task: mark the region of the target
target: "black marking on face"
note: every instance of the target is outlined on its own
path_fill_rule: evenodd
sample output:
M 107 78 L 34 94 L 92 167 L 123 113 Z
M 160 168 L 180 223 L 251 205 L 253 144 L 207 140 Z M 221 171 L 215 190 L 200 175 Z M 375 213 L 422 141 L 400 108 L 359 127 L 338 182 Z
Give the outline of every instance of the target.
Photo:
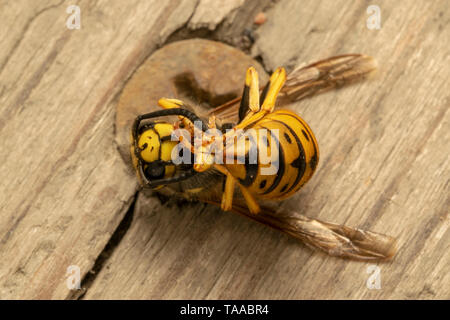
M 283 192 L 287 189 L 288 185 L 289 184 L 285 184 L 280 191 L 281 193 L 285 193 Z
M 154 131 L 157 136 L 159 143 L 158 156 L 158 160 L 162 159 L 161 158 L 161 148 L 162 150 L 161 146 L 162 142 L 161 144 L 161 138 L 159 133 L 157 132 L 159 131 L 154 130 Z
M 162 142 L 167 141 L 171 141 L 171 135 L 167 135 L 169 136 L 165 136 L 161 137 L 161 140 Z

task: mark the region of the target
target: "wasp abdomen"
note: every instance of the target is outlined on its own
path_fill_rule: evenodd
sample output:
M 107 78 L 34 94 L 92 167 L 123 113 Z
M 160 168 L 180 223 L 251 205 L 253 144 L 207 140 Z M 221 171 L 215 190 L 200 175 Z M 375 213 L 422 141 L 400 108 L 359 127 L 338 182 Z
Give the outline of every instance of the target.
M 245 151 L 245 164 L 235 164 L 227 165 L 227 169 L 238 178 L 240 183 L 259 198 L 274 199 L 283 199 L 292 195 L 306 183 L 315 171 L 319 156 L 317 143 L 313 133 L 305 121 L 293 112 L 288 110 L 277 110 L 246 128 L 246 136 L 240 139 L 247 139 Z M 257 162 L 252 161 L 252 156 L 257 148 Z

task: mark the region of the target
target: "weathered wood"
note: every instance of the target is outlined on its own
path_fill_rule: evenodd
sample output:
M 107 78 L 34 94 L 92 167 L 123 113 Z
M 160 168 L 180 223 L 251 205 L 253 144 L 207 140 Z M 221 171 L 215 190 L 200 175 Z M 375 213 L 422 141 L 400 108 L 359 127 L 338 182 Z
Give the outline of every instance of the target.
M 287 0 L 276 3 L 267 13 L 267 20 L 258 30 L 252 54 L 261 57 L 268 71 L 279 65 L 291 67 L 341 53 L 358 52 L 374 56 L 379 62 L 378 77 L 366 83 L 315 97 L 293 106 L 313 128 L 322 151 L 317 173 L 299 195 L 282 204 L 313 217 L 397 236 L 399 240 L 399 253 L 391 263 L 381 265 L 381 290 L 371 290 L 366 287 L 368 264 L 332 258 L 309 249 L 283 234 L 204 204 L 161 204 L 157 198 L 139 196 L 131 226 L 118 246 L 93 281 L 83 298 L 353 298 L 450 298 L 449 169 L 449 50 L 445 39 L 450 38 L 447 2 L 378 1 L 381 11 L 381 30 L 369 30 L 366 26 L 368 2 Z M 223 34 L 235 36 L 249 25 L 234 17 L 251 16 L 257 2 L 246 2 L 239 8 L 211 18 L 197 12 L 199 1 L 170 1 L 81 3 L 81 30 L 68 30 L 65 25 L 68 16 L 65 2 L 14 1 L 2 6 L 0 20 L 8 28 L 0 28 L 0 196 L 0 298 L 59 298 L 73 297 L 66 284 L 68 265 L 79 265 L 82 278 L 91 268 L 125 213 L 136 190 L 136 180 L 120 157 L 113 140 L 116 99 L 128 79 L 149 54 L 166 40 L 188 35 L 192 27 L 213 29 L 216 22 Z M 192 24 L 190 17 L 197 17 L 208 24 Z
M 2 4 L 0 15 L 4 28 L 1 28 L 0 71 L 1 119 L 0 124 L 1 164 L 0 178 L 1 210 L 0 235 L 0 298 L 65 298 L 71 293 L 66 284 L 66 270 L 71 265 L 79 266 L 82 277 L 89 271 L 128 208 L 136 189 L 136 180 L 127 170 L 113 143 L 115 104 L 114 98 L 120 91 L 124 83 L 146 56 L 156 48 L 169 34 L 161 31 L 171 29 L 172 21 L 166 19 L 177 9 L 180 1 L 130 1 L 124 6 L 123 2 L 96 3 L 92 2 L 81 4 L 81 29 L 69 30 L 66 26 L 68 4 L 63 1 L 30 2 L 26 1 L 14 1 Z M 193 6 L 183 25 L 193 13 Z
M 379 61 L 379 71 L 375 79 L 353 87 L 321 95 L 293 106 L 313 128 L 320 144 L 322 157 L 318 173 L 299 195 L 283 204 L 286 208 L 295 208 L 310 216 L 398 236 L 400 251 L 392 262 L 378 265 L 381 271 L 381 290 L 369 290 L 366 285 L 370 264 L 336 259 L 311 251 L 290 238 L 241 218 L 201 204 L 178 207 L 170 203 L 154 208 L 151 200 L 140 197 L 130 230 L 87 292 L 85 298 L 312 298 L 449 298 L 449 234 L 448 230 L 449 178 L 448 85 L 445 80 L 450 68 L 443 62 L 448 60 L 448 47 L 438 39 L 449 37 L 447 12 L 441 12 L 444 3 L 427 4 L 425 11 L 422 4 L 381 2 L 382 26 L 380 30 L 366 29 L 366 2 L 340 2 L 328 3 L 284 1 L 267 12 L 268 21 L 258 30 L 258 39 L 253 48 L 253 55 L 262 57 L 266 67 L 270 70 L 281 64 L 290 67 L 303 62 L 310 62 L 336 54 L 351 52 L 360 52 L 374 56 Z

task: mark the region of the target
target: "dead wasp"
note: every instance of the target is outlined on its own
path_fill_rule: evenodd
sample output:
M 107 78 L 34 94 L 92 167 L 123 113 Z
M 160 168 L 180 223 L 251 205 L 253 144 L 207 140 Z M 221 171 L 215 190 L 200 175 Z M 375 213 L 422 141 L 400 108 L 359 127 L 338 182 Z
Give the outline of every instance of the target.
M 283 68 L 278 68 L 272 75 L 268 83 L 261 89 L 258 83 L 258 76 L 254 68 L 248 68 L 242 96 L 202 115 L 193 107 L 185 104 L 181 100 L 163 98 L 157 103 L 165 109 L 138 116 L 133 123 L 131 153 L 134 167 L 143 186 L 167 190 L 182 197 L 220 205 L 222 209 L 239 213 L 301 239 L 308 244 L 334 255 L 359 259 L 384 259 L 392 257 L 395 251 L 393 238 L 379 234 L 327 223 L 308 218 L 298 213 L 280 210 L 267 200 L 282 200 L 294 194 L 308 181 L 316 169 L 319 158 L 317 141 L 307 123 L 291 110 L 275 109 L 275 102 L 278 95 L 282 104 L 300 100 L 305 97 L 361 79 L 375 69 L 373 59 L 363 55 L 351 54 L 333 57 L 295 70 L 287 77 Z M 164 116 L 179 116 L 174 123 L 160 120 L 146 121 Z M 173 141 L 174 132 L 182 128 L 188 131 L 187 135 L 178 135 L 179 141 Z M 191 161 L 181 163 L 176 160 L 177 156 Z M 275 164 L 277 168 L 267 175 L 267 170 Z M 244 158 L 243 162 L 227 160 L 237 160 L 240 156 Z M 191 143 L 199 137 L 200 143 Z
M 308 181 L 315 170 L 319 156 L 317 142 L 311 130 L 304 120 L 290 110 L 274 110 L 276 98 L 286 79 L 284 68 L 278 68 L 260 94 L 257 71 L 251 67 L 247 72 L 243 95 L 239 110 L 240 117 L 238 123 L 222 137 L 208 136 L 207 129 L 216 129 L 215 117 L 211 115 L 207 126 L 200 118 L 184 109 L 183 101 L 163 98 L 159 102 L 160 106 L 167 109 L 142 115 L 137 118 L 134 127 L 135 155 L 140 161 L 139 166 L 147 185 L 162 185 L 187 179 L 196 173 L 212 169 L 219 171 L 226 177 L 221 204 L 223 210 L 231 210 L 235 184 L 239 187 L 250 212 L 257 213 L 261 211 L 256 198 L 279 200 L 289 197 Z M 195 160 L 188 174 L 184 173 L 177 176 L 169 177 L 174 171 L 174 165 L 168 156 L 173 159 L 173 143 L 164 143 L 164 139 L 171 139 L 172 131 L 179 125 L 174 125 L 173 129 L 167 124 L 157 124 L 144 126 L 141 135 L 138 129 L 141 120 L 163 115 L 179 115 L 187 127 L 191 128 L 190 135 L 193 136 L 194 122 L 198 121 L 203 142 L 201 146 L 195 147 L 188 143 L 187 148 L 194 156 Z M 163 172 L 164 167 L 164 179 L 157 180 Z M 273 161 L 263 161 L 270 156 Z M 238 161 L 239 155 L 243 157 L 243 161 Z M 219 149 L 212 153 L 212 147 Z M 219 153 L 221 158 L 216 159 Z M 242 131 L 236 135 L 237 130 Z M 156 163 L 158 169 L 154 169 Z

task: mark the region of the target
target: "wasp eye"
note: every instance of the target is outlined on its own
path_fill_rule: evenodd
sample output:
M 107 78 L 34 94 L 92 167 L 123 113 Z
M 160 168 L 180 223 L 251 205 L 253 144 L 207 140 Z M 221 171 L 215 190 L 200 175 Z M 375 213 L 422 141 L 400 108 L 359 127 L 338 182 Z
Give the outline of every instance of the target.
M 144 172 L 146 176 L 149 180 L 158 179 L 160 179 L 164 177 L 165 171 L 165 167 L 163 164 L 157 163 L 149 163 L 145 169 Z

